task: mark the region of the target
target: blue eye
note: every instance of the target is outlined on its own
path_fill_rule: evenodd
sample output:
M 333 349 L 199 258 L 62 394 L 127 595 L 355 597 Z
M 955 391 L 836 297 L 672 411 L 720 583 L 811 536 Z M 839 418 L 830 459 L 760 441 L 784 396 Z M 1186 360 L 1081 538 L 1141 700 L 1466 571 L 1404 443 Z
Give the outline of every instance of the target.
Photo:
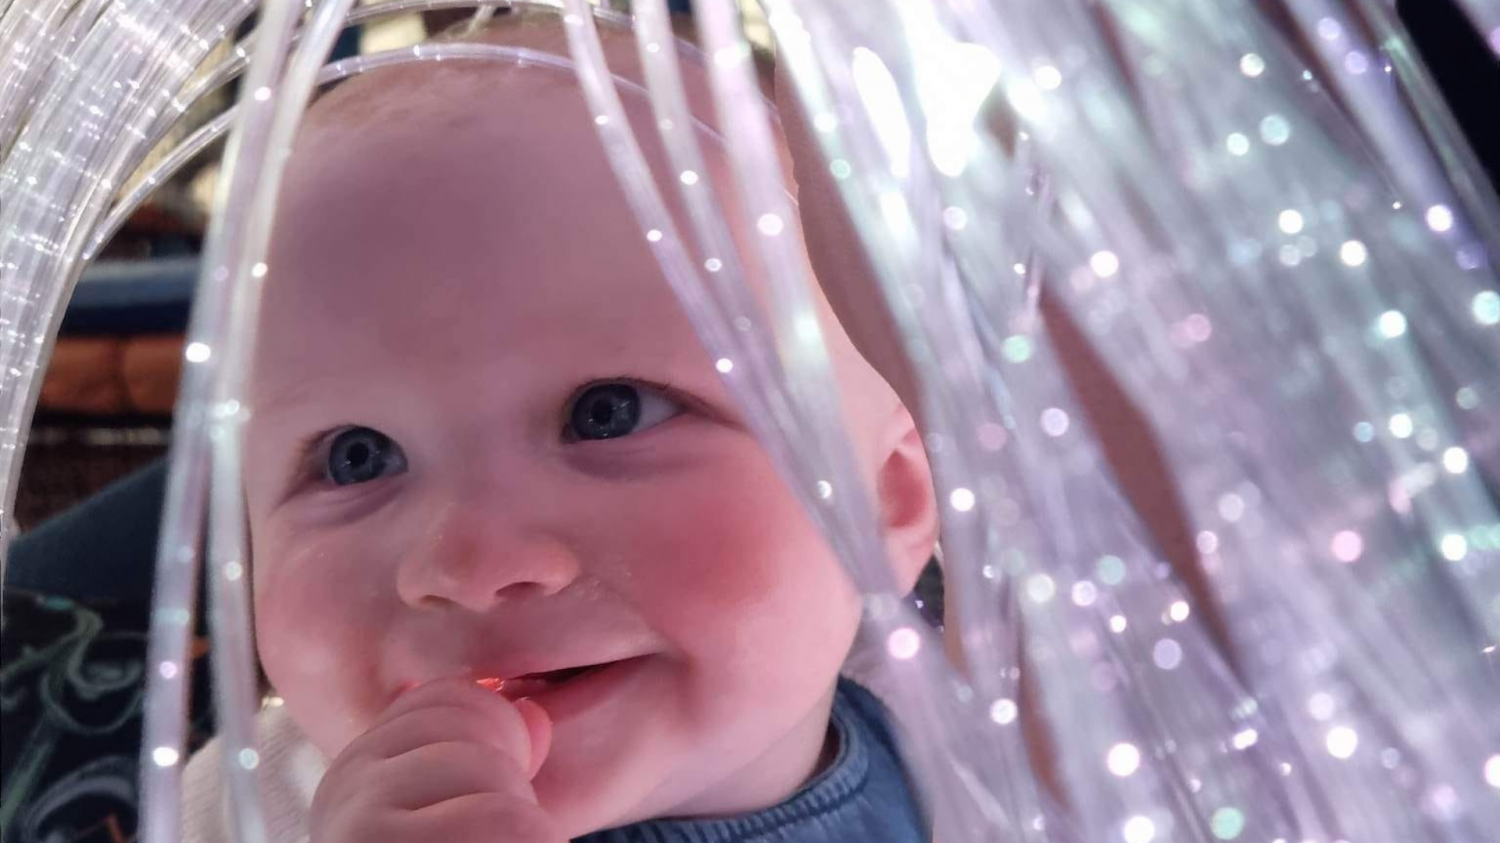
M 383 433 L 366 427 L 353 427 L 338 433 L 330 444 L 325 471 L 327 479 L 339 486 L 346 486 L 364 483 L 386 476 L 404 472 L 407 467 L 405 456 L 399 445 Z
M 591 441 L 617 438 L 634 434 L 667 421 L 681 412 L 681 407 L 659 389 L 623 382 L 609 382 L 588 387 L 577 396 L 568 411 L 568 422 L 563 436 L 570 441 Z

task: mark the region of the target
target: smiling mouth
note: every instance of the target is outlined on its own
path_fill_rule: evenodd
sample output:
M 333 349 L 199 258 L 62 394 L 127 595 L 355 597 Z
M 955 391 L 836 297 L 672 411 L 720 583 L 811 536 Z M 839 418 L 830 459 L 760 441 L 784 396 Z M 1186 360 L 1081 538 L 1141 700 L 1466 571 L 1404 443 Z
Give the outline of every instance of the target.
M 570 681 L 608 667 L 612 662 L 530 674 L 509 678 L 485 677 L 476 679 L 476 684 L 513 702 L 518 700 L 532 697 L 557 688 Z

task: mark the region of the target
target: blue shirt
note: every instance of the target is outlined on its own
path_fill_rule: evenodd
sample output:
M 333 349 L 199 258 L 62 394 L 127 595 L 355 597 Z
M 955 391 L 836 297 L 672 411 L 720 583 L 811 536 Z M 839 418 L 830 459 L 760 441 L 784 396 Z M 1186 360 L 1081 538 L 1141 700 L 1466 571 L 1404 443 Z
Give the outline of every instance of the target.
M 763 810 L 733 817 L 698 819 L 655 819 L 577 837 L 575 843 L 839 843 L 928 843 L 931 834 L 900 760 L 885 708 L 870 692 L 850 680 L 840 678 L 830 719 L 840 745 L 834 762 L 784 802 Z

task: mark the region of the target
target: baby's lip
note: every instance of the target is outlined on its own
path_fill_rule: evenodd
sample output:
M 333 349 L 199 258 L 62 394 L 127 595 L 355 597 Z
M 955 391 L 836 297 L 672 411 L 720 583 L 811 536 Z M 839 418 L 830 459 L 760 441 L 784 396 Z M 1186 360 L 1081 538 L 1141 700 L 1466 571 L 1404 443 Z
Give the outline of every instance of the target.
M 541 672 L 506 678 L 490 676 L 477 676 L 475 683 L 512 701 L 533 697 L 558 686 L 574 678 L 615 663 L 615 661 Z

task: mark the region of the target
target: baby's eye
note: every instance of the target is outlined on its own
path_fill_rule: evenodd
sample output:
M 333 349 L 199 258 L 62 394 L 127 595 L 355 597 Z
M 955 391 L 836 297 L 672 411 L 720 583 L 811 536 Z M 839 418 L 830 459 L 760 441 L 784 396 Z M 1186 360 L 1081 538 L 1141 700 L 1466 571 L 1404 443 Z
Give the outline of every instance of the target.
M 326 478 L 340 487 L 364 483 L 388 475 L 403 473 L 407 467 L 405 456 L 399 445 L 383 433 L 366 427 L 352 427 L 339 432 L 330 443 L 325 469 Z
M 640 432 L 669 420 L 682 412 L 682 408 L 662 391 L 648 386 L 624 382 L 608 382 L 587 387 L 576 397 L 568 410 L 564 438 L 569 441 L 585 441 L 617 438 Z

